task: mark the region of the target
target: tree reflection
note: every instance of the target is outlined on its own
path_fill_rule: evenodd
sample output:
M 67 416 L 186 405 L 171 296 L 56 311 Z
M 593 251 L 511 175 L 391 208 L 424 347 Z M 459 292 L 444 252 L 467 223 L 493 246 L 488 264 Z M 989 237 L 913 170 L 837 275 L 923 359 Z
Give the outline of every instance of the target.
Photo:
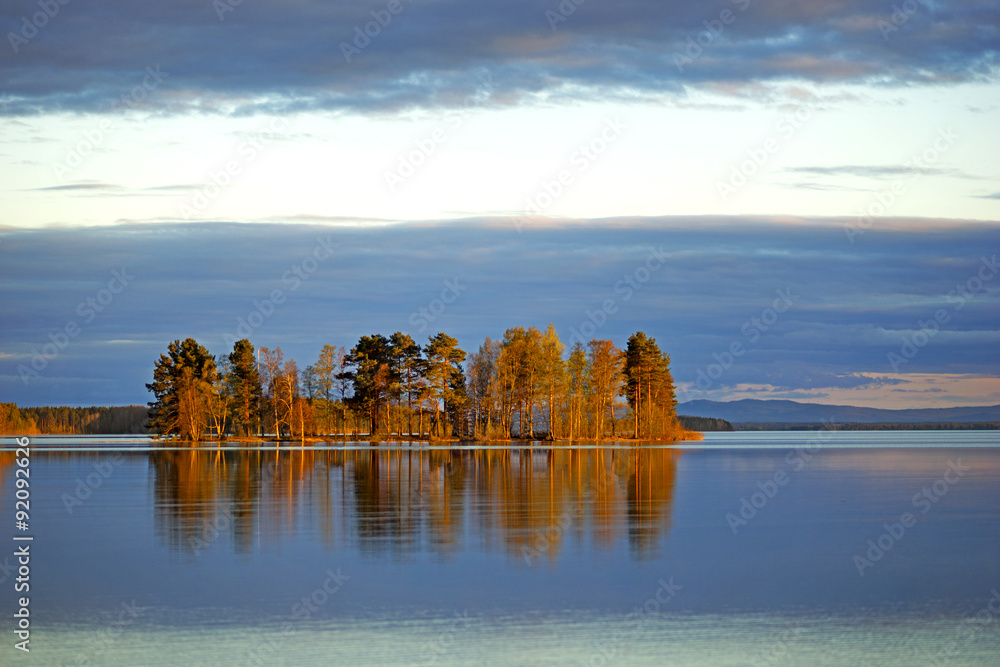
M 197 557 L 213 549 L 231 549 L 240 554 L 268 548 L 285 540 L 316 540 L 328 548 L 351 548 L 369 557 L 407 559 L 426 552 L 447 560 L 464 551 L 502 552 L 529 567 L 555 560 L 566 549 L 611 550 L 626 542 L 633 559 L 655 556 L 669 529 L 679 449 L 633 447 L 597 449 L 550 448 L 446 449 L 305 449 L 219 451 L 207 447 L 157 451 L 150 454 L 156 535 L 174 552 Z

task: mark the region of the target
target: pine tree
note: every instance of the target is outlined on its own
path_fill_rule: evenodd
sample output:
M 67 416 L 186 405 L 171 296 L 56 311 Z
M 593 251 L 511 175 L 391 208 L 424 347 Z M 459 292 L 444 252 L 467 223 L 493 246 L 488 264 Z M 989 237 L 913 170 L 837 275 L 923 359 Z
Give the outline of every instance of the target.
M 232 399 L 234 428 L 237 432 L 241 430 L 247 439 L 258 430 L 262 392 L 254 346 L 246 339 L 241 339 L 234 344 L 233 352 L 228 356 L 230 365 L 227 382 Z
M 380 333 L 370 336 L 362 336 L 346 358 L 345 363 L 352 368 L 343 374 L 353 382 L 353 404 L 369 419 L 371 435 L 380 432 L 380 413 L 388 399 L 391 386 L 390 359 L 390 341 Z
M 146 384 L 147 389 L 154 394 L 155 400 L 149 403 L 149 428 L 162 436 L 176 436 L 183 440 L 200 441 L 209 420 L 209 402 L 216 376 L 216 368 L 213 356 L 192 338 L 188 338 L 183 341 L 177 340 L 169 344 L 167 354 L 161 354 L 154 367 L 153 382 Z
M 421 346 L 414 342 L 411 336 L 400 332 L 395 332 L 390 339 L 390 350 L 400 395 L 405 394 L 407 403 L 407 433 L 412 435 L 412 422 L 413 398 L 419 394 L 419 387 L 424 368 Z
M 455 417 L 457 408 L 461 407 L 465 399 L 465 388 L 464 373 L 460 363 L 465 360 L 466 353 L 457 347 L 457 339 L 443 333 L 439 333 L 429 338 L 429 342 L 425 349 L 426 365 L 425 376 L 429 398 L 433 402 L 435 411 L 434 422 L 438 436 L 445 437 L 449 435 L 440 418 L 440 403 L 444 403 L 445 413 Z
M 623 390 L 632 411 L 635 438 L 653 438 L 676 437 L 680 429 L 676 416 L 676 401 L 672 376 L 669 369 L 670 357 L 663 354 L 653 338 L 647 338 L 643 332 L 638 332 L 630 336 L 625 354 L 625 370 L 626 382 Z

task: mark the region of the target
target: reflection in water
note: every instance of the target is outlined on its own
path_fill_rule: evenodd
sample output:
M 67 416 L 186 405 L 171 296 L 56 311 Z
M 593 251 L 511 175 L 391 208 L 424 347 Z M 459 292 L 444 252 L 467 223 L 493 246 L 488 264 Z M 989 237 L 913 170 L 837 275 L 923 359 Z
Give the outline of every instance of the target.
M 11 486 L 15 484 L 13 471 L 8 474 L 8 469 L 14 466 L 17 456 L 16 452 L 12 450 L 10 451 L 0 451 L 0 494 L 3 494 L 5 481 L 9 478 Z
M 530 566 L 554 559 L 567 544 L 589 543 L 596 549 L 610 549 L 617 540 L 627 538 L 633 559 L 651 558 L 668 531 L 679 450 L 640 447 L 628 449 L 454 449 L 450 450 L 320 449 L 268 451 L 213 451 L 206 448 L 151 452 L 150 456 L 155 502 L 155 533 L 173 552 L 197 555 L 228 542 L 237 553 L 249 553 L 303 533 L 316 534 L 325 546 L 351 546 L 366 556 L 403 559 L 422 550 L 444 557 L 469 549 L 503 553 Z
M 718 434 L 703 448 L 674 451 L 651 447 L 608 449 L 491 449 L 341 446 L 256 451 L 35 439 L 31 441 L 31 509 L 33 544 L 31 618 L 39 621 L 37 664 L 252 664 L 437 665 L 616 664 L 742 665 L 756 663 L 920 665 L 946 655 L 948 664 L 996 665 L 1000 647 L 1000 621 L 980 622 L 1000 583 L 1000 450 L 995 432 L 945 434 L 837 433 L 799 470 L 789 462 L 811 446 L 809 433 Z M 736 536 L 724 519 L 781 469 L 791 480 Z M 853 560 L 908 510 L 918 522 L 861 577 Z M 913 503 L 913 495 L 940 482 L 951 461 L 969 469 L 925 515 Z M 13 530 L 15 454 L 0 450 L 0 515 Z M 329 570 L 352 578 L 319 605 Z M 662 580 L 682 587 L 675 599 L 657 609 Z M 0 555 L 0 581 L 16 562 L 12 546 Z M 0 664 L 15 664 L 13 642 L 0 645 Z M 307 595 L 318 608 L 305 619 L 295 611 Z M 17 601 L 0 593 L 0 613 L 13 615 Z M 143 611 L 121 625 L 123 603 Z M 66 494 L 86 497 L 67 507 Z

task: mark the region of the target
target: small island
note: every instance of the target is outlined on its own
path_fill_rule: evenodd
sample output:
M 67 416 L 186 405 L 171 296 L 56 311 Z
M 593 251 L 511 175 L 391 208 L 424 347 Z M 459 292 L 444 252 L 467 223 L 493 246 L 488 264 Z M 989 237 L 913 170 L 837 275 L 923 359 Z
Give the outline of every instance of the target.
M 207 440 L 284 440 L 301 442 L 334 440 L 493 441 L 528 440 L 699 440 L 702 434 L 685 429 L 678 417 L 669 356 L 644 332 L 635 332 L 621 350 L 610 340 L 592 340 L 566 348 L 551 324 L 543 332 L 533 326 L 508 328 L 499 340 L 486 339 L 475 352 L 466 354 L 450 334 L 436 333 L 422 347 L 407 333 L 365 335 L 351 349 L 325 344 L 316 361 L 301 370 L 294 359 L 286 359 L 281 348 L 254 347 L 248 339 L 236 340 L 230 353 L 216 356 L 192 338 L 172 341 L 154 364 L 153 381 L 146 386 L 156 399 L 149 403 L 149 429 L 159 437 L 195 443 Z

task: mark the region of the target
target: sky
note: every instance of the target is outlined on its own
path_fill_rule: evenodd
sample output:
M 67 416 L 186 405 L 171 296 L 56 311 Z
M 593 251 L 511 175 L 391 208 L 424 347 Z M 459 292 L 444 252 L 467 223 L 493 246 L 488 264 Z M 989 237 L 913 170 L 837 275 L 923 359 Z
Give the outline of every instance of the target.
M 608 337 L 621 346 L 636 329 L 655 337 L 670 357 L 681 399 L 783 398 L 878 407 L 923 407 L 1000 404 L 997 248 L 1000 237 L 1000 85 L 1000 10 L 994 2 L 728 0 L 710 3 L 590 0 L 479 2 L 202 0 L 154 3 L 17 0 L 0 6 L 0 400 L 24 405 L 145 403 L 154 361 L 170 340 L 192 336 L 220 355 L 243 330 L 256 345 L 279 346 L 305 367 L 326 343 L 351 347 L 360 335 L 406 331 L 421 339 L 446 330 L 469 352 L 511 326 L 555 324 L 564 342 Z

